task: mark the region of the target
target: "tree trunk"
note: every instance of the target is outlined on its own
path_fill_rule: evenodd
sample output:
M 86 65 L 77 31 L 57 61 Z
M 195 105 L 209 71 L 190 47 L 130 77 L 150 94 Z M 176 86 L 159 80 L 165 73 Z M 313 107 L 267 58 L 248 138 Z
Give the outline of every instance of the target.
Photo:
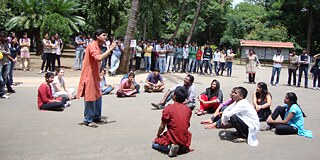
M 309 7 L 308 10 L 308 22 L 307 37 L 307 51 L 309 55 L 311 52 L 311 42 L 312 34 L 314 27 L 315 23 L 313 17 L 313 11 L 312 7 Z
M 129 64 L 131 56 L 130 50 L 130 43 L 133 38 L 134 40 L 134 35 L 136 28 L 138 14 L 139 4 L 139 0 L 132 0 L 132 4 L 130 16 L 126 32 L 125 40 L 124 45 L 124 51 L 121 55 L 120 66 L 118 72 L 121 73 L 127 73 L 129 69 Z
M 192 28 L 191 26 L 190 31 L 186 41 L 186 43 L 189 43 L 192 37 L 193 32 L 195 28 L 195 26 L 197 22 L 199 14 L 201 7 L 201 5 L 203 0 L 199 0 L 196 12 L 194 16 L 194 21 L 193 19 Z
M 40 29 L 39 28 L 35 28 L 33 31 L 33 33 L 35 36 L 36 50 L 36 55 L 41 55 L 42 53 L 42 49 L 43 51 L 41 40 L 40 33 Z
M 143 29 L 143 38 L 144 42 L 146 39 L 146 32 L 147 24 L 147 20 L 148 19 L 144 18 Z
M 175 39 L 177 34 L 180 27 L 180 25 L 182 21 L 184 9 L 186 4 L 186 0 L 183 0 L 180 10 L 178 22 L 177 21 L 175 32 L 173 34 L 171 38 L 172 40 Z

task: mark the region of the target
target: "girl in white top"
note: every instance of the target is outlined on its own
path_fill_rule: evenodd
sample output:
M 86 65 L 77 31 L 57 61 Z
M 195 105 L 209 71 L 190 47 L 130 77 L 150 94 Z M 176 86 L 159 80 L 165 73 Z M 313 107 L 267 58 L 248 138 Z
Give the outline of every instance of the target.
M 56 41 L 54 36 L 51 36 L 51 40 L 50 38 L 52 46 L 51 51 L 51 55 L 52 53 L 51 58 L 51 66 L 52 64 L 51 68 L 51 71 L 55 71 L 55 67 L 56 55 L 56 50 L 58 46 L 58 45 L 57 41 Z
M 71 100 L 75 98 L 73 95 L 73 94 L 75 91 L 75 89 L 73 88 L 67 88 L 64 78 L 64 69 L 62 69 L 58 68 L 55 75 L 53 82 L 51 83 L 52 87 L 52 91 L 53 97 L 66 97 L 70 99 L 68 100 Z
M 59 37 L 58 33 L 56 33 L 55 36 L 55 40 L 57 45 L 56 50 L 56 57 L 58 65 L 58 69 L 59 68 L 61 67 L 60 57 L 63 49 L 63 42 Z

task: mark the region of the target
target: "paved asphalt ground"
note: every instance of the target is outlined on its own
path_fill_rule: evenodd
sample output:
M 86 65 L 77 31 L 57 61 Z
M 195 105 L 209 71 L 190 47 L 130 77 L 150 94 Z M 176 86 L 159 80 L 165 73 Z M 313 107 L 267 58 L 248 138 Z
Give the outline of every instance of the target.
M 30 72 L 15 71 L 15 82 L 23 82 L 19 85 L 14 87 L 17 93 L 11 95 L 11 99 L 0 99 L 0 160 L 26 159 L 30 160 L 93 159 L 131 159 L 148 160 L 169 159 L 168 156 L 151 149 L 151 143 L 155 137 L 160 123 L 161 110 L 152 110 L 151 102 L 159 102 L 164 93 L 147 93 L 143 92 L 134 98 L 117 98 L 113 95 L 103 96 L 103 115 L 108 117 L 109 123 L 95 128 L 91 128 L 77 125 L 82 121 L 84 105 L 83 99 L 72 101 L 71 107 L 62 112 L 38 111 L 37 106 L 37 88 L 44 79 L 44 75 L 37 74 L 40 62 L 39 57 L 32 55 L 34 71 Z M 245 143 L 237 144 L 231 142 L 231 132 L 235 129 L 216 129 L 206 130 L 200 121 L 208 118 L 212 115 L 206 115 L 199 117 L 192 114 L 190 130 L 193 134 L 191 146 L 194 151 L 184 155 L 179 155 L 176 159 L 226 159 L 279 160 L 292 159 L 296 160 L 307 159 L 319 159 L 320 155 L 319 149 L 320 145 L 319 135 L 320 131 L 319 105 L 320 91 L 310 89 L 290 87 L 286 86 L 287 74 L 287 69 L 283 68 L 281 75 L 281 81 L 278 87 L 268 86 L 273 98 L 272 108 L 283 103 L 284 94 L 288 91 L 294 91 L 298 96 L 298 101 L 307 116 L 305 120 L 305 128 L 313 131 L 314 138 L 310 139 L 296 135 L 284 136 L 275 135 L 273 131 L 259 132 L 258 137 L 260 143 L 258 147 L 252 147 Z M 251 102 L 252 95 L 257 85 L 247 83 L 245 67 L 241 65 L 234 65 L 232 77 L 220 76 L 207 76 L 195 74 L 196 95 L 200 95 L 213 79 L 218 79 L 221 83 L 221 88 L 224 94 L 224 101 L 228 98 L 232 88 L 236 86 L 244 86 L 249 92 L 247 99 Z M 180 73 L 164 74 L 166 89 L 182 82 L 186 74 Z M 74 71 L 68 67 L 65 72 L 66 81 L 70 87 L 77 87 L 79 80 L 80 71 Z M 271 67 L 267 67 L 257 71 L 257 82 L 263 81 L 270 82 Z M 110 83 L 118 87 L 121 76 L 106 77 Z M 136 78 L 139 84 L 142 85 L 148 73 L 138 72 Z M 72 66 L 74 58 L 62 58 L 62 65 L 67 66 Z M 313 82 L 309 80 L 309 88 Z

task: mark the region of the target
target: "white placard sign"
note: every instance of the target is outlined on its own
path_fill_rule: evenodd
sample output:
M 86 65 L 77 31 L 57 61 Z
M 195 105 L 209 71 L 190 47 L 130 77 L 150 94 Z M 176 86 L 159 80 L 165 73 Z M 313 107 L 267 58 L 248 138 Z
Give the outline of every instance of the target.
M 134 48 L 135 46 L 136 48 L 137 42 L 136 44 L 136 40 L 131 40 L 130 47 Z

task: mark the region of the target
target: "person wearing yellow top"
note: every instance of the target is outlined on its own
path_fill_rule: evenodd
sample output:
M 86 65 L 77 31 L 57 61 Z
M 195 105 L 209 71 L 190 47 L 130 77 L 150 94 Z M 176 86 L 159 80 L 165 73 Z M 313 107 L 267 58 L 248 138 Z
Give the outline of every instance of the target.
M 150 72 L 151 64 L 151 54 L 153 47 L 151 46 L 149 41 L 146 42 L 147 45 L 145 49 L 144 48 L 145 55 L 144 53 L 145 63 L 146 72 Z

